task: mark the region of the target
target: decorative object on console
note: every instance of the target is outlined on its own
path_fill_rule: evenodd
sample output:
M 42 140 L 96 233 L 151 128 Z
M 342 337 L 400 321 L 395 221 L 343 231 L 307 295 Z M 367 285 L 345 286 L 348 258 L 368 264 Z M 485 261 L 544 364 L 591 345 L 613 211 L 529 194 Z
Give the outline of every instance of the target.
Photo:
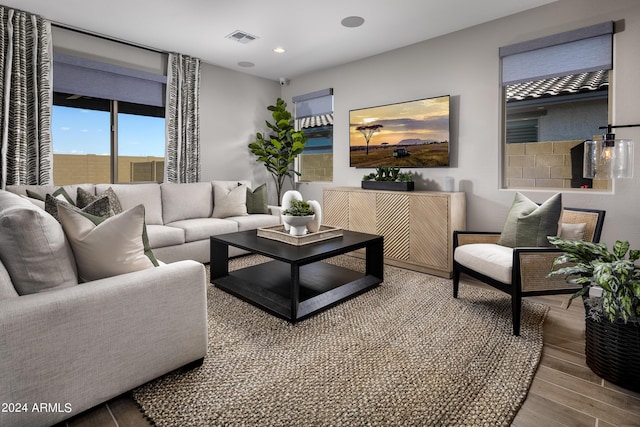
M 414 189 L 413 174 L 401 172 L 399 167 L 377 167 L 375 173 L 371 173 L 363 176 L 361 187 L 364 189 L 386 190 L 399 191 L 413 191 Z
M 298 236 L 303 235 L 307 233 L 307 224 L 311 222 L 315 218 L 315 214 L 308 202 L 301 200 L 291 200 L 290 206 L 286 209 L 282 211 L 282 219 L 283 223 L 289 225 L 290 234 Z
M 550 276 L 563 275 L 572 283 L 583 287 L 571 297 L 583 297 L 586 314 L 586 345 L 585 352 L 587 365 L 597 374 L 607 380 L 636 392 L 640 391 L 640 311 L 640 296 L 638 292 L 640 285 L 640 269 L 635 263 L 640 257 L 640 250 L 629 250 L 630 246 L 628 241 L 616 241 L 611 252 L 604 243 L 593 243 L 579 240 L 572 241 L 550 236 L 549 241 L 564 252 L 554 260 Z M 601 288 L 602 295 L 598 297 L 589 297 L 590 290 L 595 287 Z
M 632 125 L 608 125 L 599 129 L 606 129 L 607 133 L 603 135 L 602 140 L 588 140 L 584 142 L 583 178 L 611 179 L 618 179 L 633 178 L 634 156 L 633 140 L 623 139 L 616 139 L 612 132 L 613 128 L 640 127 L 640 123 Z
M 349 111 L 350 135 L 350 166 L 357 167 L 399 166 L 404 167 L 449 167 L 449 131 L 450 95 L 374 107 L 353 110 Z
M 268 135 L 256 132 L 256 140 L 248 145 L 250 151 L 257 157 L 256 161 L 261 162 L 272 176 L 276 187 L 276 198 L 280 201 L 285 177 L 293 178 L 295 174 L 300 176 L 299 172 L 295 171 L 292 166 L 295 159 L 304 149 L 307 138 L 303 131 L 296 131 L 291 113 L 286 109 L 287 103 L 279 97 L 275 105 L 271 105 L 266 108 L 272 112 L 273 122 L 265 121 L 266 125 L 272 132 Z

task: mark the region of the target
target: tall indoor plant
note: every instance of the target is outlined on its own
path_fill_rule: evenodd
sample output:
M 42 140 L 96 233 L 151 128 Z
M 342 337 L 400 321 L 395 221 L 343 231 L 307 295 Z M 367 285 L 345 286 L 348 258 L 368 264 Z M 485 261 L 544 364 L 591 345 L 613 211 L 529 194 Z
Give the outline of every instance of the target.
M 605 243 L 566 240 L 556 237 L 549 237 L 550 242 L 565 253 L 554 260 L 553 269 L 550 275 L 562 275 L 582 287 L 572 298 L 582 296 L 585 304 L 586 315 L 585 342 L 585 352 L 587 365 L 597 374 L 607 380 L 635 391 L 640 391 L 640 269 L 636 263 L 640 256 L 640 250 L 630 250 L 629 242 L 617 241 L 610 252 Z M 598 286 L 602 291 L 602 297 L 589 297 L 590 289 Z
M 263 163 L 268 171 L 272 176 L 276 187 L 277 203 L 280 204 L 283 185 L 286 177 L 292 178 L 301 174 L 293 169 L 293 163 L 296 157 L 303 152 L 307 138 L 302 131 L 296 131 L 291 113 L 287 109 L 287 104 L 283 99 L 278 98 L 275 105 L 271 105 L 266 108 L 272 112 L 273 123 L 264 121 L 270 130 L 269 135 L 256 132 L 256 141 L 252 142 L 248 146 L 251 152 L 257 157 L 256 161 Z

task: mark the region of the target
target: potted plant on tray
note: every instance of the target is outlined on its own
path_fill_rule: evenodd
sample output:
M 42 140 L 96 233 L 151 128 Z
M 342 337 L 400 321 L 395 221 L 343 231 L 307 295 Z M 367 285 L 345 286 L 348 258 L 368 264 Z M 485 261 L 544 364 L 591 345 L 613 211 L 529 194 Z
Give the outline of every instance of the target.
M 295 131 L 294 121 L 285 101 L 278 97 L 275 105 L 271 105 L 266 108 L 272 112 L 273 122 L 265 121 L 267 126 L 271 131 L 269 135 L 256 132 L 256 140 L 248 145 L 250 151 L 257 157 L 256 161 L 262 162 L 273 178 L 276 187 L 277 203 L 280 204 L 282 190 L 285 178 L 301 174 L 293 169 L 293 162 L 298 155 L 303 152 L 307 138 L 303 131 Z
M 610 252 L 605 243 L 566 240 L 556 237 L 548 237 L 550 242 L 565 253 L 554 260 L 551 275 L 563 275 L 572 282 L 583 287 L 570 298 L 583 297 L 586 315 L 585 342 L 585 352 L 587 365 L 597 374 L 608 381 L 634 391 L 640 391 L 640 271 L 636 262 L 640 257 L 640 250 L 629 250 L 629 242 L 616 241 Z M 600 297 L 589 296 L 592 288 L 602 292 Z
M 307 225 L 315 218 L 315 212 L 307 201 L 293 199 L 291 202 L 290 206 L 282 211 L 282 221 L 290 227 L 289 233 L 292 235 L 300 236 L 307 233 Z
M 375 173 L 371 173 L 363 176 L 361 187 L 364 189 L 390 190 L 401 191 L 410 191 L 414 190 L 413 174 L 401 172 L 399 167 L 377 167 Z

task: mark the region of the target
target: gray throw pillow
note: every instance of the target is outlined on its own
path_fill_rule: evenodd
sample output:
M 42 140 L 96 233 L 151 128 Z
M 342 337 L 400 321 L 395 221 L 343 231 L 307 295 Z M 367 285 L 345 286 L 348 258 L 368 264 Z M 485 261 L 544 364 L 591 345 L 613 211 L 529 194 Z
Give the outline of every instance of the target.
M 105 218 L 113 216 L 114 214 L 111 208 L 109 198 L 106 196 L 101 197 L 93 201 L 81 209 L 75 206 L 56 198 L 47 193 L 45 203 L 45 210 L 51 215 L 59 221 L 58 211 L 58 207 L 63 204 L 79 211 L 91 214 L 92 215 Z
M 77 206 L 80 208 L 84 208 L 89 205 L 93 202 L 102 198 L 106 196 L 109 200 L 109 204 L 113 212 L 113 215 L 117 215 L 123 211 L 120 201 L 114 190 L 110 187 L 105 191 L 99 195 L 95 195 L 79 187 L 77 190 Z
M 247 188 L 246 195 L 246 205 L 248 214 L 270 214 L 267 203 L 267 189 L 266 182 L 252 191 L 251 189 Z
M 550 198 L 541 205 L 538 205 L 519 192 L 515 196 L 514 201 L 507 216 L 498 244 L 509 247 L 539 247 L 550 246 L 546 236 L 557 236 L 558 226 L 562 211 L 562 200 L 561 193 L 556 194 Z

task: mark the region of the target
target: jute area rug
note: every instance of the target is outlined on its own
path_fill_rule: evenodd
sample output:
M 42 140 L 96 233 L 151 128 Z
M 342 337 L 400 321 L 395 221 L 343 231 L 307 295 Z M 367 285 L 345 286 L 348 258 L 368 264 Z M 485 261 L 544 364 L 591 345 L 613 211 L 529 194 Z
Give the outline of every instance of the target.
M 523 301 L 521 337 L 512 336 L 510 299 L 503 294 L 462 284 L 458 300 L 452 298 L 452 281 L 385 265 L 385 282 L 378 287 L 297 324 L 290 324 L 211 286 L 208 291 L 209 347 L 203 366 L 190 371 L 172 373 L 134 390 L 133 395 L 147 417 L 158 426 L 480 426 L 509 425 L 525 398 L 540 358 L 542 347 L 542 325 L 547 309 L 541 304 Z M 329 261 L 362 270 L 362 260 L 342 255 Z M 231 270 L 266 259 L 253 255 L 233 260 Z

